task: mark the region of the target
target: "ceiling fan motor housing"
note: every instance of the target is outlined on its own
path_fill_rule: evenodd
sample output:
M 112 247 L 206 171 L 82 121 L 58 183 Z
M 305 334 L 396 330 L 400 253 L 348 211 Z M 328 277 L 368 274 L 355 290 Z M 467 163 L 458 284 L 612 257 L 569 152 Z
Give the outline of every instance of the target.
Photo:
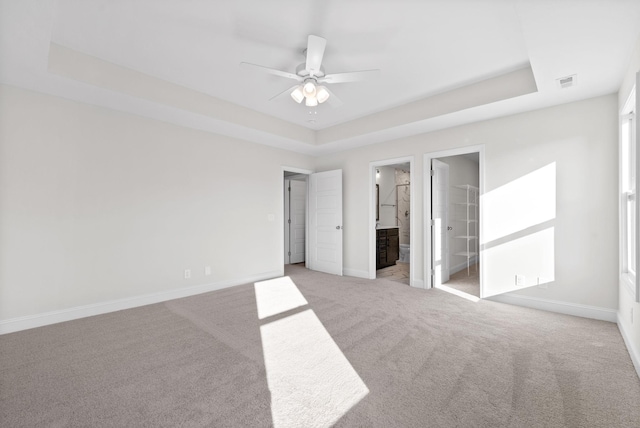
M 296 75 L 305 78 L 309 77 L 320 78 L 325 76 L 324 68 L 320 67 L 319 71 L 312 76 L 310 76 L 310 71 L 306 69 L 306 64 L 304 63 L 300 63 L 296 68 Z

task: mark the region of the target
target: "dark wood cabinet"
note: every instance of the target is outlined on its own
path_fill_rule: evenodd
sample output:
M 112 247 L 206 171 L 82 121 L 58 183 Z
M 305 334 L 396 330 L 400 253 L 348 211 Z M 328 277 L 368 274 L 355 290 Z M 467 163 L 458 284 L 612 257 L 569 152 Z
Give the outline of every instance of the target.
M 394 265 L 399 258 L 399 239 L 398 228 L 391 228 L 387 229 L 378 229 L 377 234 L 376 269 L 380 269 L 385 267 Z

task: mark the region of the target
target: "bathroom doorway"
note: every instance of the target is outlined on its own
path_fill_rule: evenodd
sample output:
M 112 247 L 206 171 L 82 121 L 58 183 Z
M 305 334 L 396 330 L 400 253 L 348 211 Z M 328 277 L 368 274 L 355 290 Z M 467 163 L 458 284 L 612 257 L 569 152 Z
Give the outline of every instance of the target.
M 372 227 L 370 237 L 370 278 L 382 278 L 412 286 L 413 270 L 411 248 L 413 199 L 412 178 L 412 169 L 413 157 L 394 159 L 371 163 L 372 189 L 371 223 Z

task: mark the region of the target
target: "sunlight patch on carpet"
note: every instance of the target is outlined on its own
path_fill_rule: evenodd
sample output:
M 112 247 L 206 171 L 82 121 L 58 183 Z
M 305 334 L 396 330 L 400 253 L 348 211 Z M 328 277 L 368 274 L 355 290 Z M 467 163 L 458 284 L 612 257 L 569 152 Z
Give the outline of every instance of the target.
M 440 284 L 436 288 L 446 292 L 457 296 L 473 302 L 477 302 L 481 299 L 475 296 L 445 285 Z
M 316 315 L 312 309 L 304 309 L 291 315 L 263 324 L 260 328 L 267 381 L 271 396 L 271 409 L 274 428 L 295 427 L 329 427 L 334 424 L 369 393 L 369 390 Z M 257 306 L 260 320 L 308 304 L 289 276 L 255 284 Z
M 309 304 L 290 278 L 287 276 L 259 282 L 254 284 L 259 319 L 263 319 Z

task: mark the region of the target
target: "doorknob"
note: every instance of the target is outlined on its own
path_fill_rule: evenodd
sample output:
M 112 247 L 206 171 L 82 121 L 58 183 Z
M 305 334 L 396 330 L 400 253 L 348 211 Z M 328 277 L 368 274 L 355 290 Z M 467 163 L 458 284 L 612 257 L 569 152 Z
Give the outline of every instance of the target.
M 453 229 L 450 225 L 449 227 L 448 225 L 447 230 L 452 230 Z
M 341 226 L 336 226 L 336 229 L 339 230 L 341 229 Z

